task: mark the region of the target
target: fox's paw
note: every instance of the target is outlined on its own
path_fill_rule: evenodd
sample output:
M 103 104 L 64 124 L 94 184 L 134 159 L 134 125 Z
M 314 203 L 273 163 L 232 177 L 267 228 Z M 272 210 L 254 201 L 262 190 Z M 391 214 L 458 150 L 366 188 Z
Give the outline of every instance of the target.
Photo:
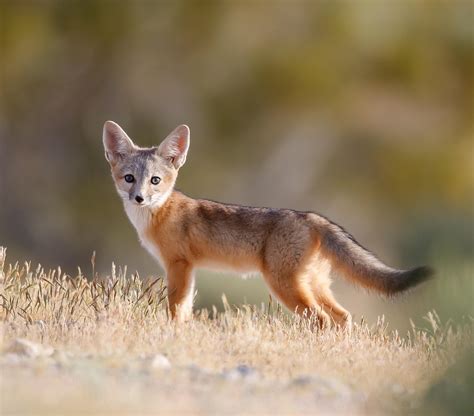
M 352 316 L 349 314 L 347 314 L 342 320 L 340 324 L 339 323 L 340 328 L 350 334 L 352 331 Z
M 343 331 L 346 332 L 350 334 L 352 330 L 352 317 L 349 313 L 335 321 L 333 321 L 333 327 L 337 330 Z

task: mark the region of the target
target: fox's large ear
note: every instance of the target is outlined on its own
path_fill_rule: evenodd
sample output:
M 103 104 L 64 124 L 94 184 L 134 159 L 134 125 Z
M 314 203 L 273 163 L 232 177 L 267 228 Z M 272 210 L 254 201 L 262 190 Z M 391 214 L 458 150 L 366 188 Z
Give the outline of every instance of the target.
M 134 150 L 135 145 L 122 128 L 116 123 L 112 121 L 106 121 L 103 130 L 103 141 L 105 152 L 105 156 L 109 163 L 114 164 L 126 155 Z
M 190 130 L 188 126 L 184 125 L 180 125 L 168 135 L 164 141 L 158 146 L 158 154 L 167 159 L 174 165 L 176 169 L 179 169 L 185 162 L 190 142 Z

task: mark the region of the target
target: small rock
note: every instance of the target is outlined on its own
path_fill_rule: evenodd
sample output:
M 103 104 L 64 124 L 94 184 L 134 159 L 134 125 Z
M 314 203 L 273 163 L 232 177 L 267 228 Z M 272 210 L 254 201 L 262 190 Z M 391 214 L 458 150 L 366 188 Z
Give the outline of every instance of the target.
M 2 352 L 9 354 L 15 354 L 19 356 L 27 357 L 32 358 L 44 357 L 48 357 L 52 355 L 54 351 L 54 349 L 48 346 L 44 346 L 40 344 L 35 343 L 26 339 L 18 338 L 12 341 L 12 343 Z
M 297 377 L 291 381 L 291 385 L 296 386 L 305 386 L 309 385 L 313 382 L 313 378 L 310 376 L 301 376 Z
M 246 365 L 240 365 L 230 370 L 224 371 L 222 374 L 223 378 L 230 381 L 245 380 L 245 381 L 254 382 L 259 380 L 259 374 L 256 369 L 253 368 Z
M 317 397 L 322 398 L 338 397 L 341 400 L 346 400 L 352 398 L 354 395 L 354 391 L 346 384 L 336 379 L 317 376 L 305 375 L 307 376 L 300 376 L 294 379 L 290 384 L 291 386 L 300 387 L 308 387 L 312 389 Z
M 169 369 L 171 368 L 171 364 L 167 357 L 162 354 L 158 354 L 152 357 L 151 358 L 150 363 L 150 367 L 153 369 L 158 369 L 160 370 L 165 369 Z
M 195 382 L 200 382 L 202 383 L 210 379 L 216 375 L 212 373 L 208 370 L 197 365 L 197 364 L 193 363 L 185 367 L 189 375 L 191 380 Z

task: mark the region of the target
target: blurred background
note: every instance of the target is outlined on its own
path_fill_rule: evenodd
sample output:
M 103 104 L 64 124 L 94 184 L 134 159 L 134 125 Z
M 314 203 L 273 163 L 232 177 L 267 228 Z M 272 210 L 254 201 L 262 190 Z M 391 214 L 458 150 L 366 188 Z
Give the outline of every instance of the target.
M 1 1 L 0 6 L 0 245 L 8 246 L 8 260 L 40 262 L 45 267 L 61 266 L 72 275 L 78 266 L 90 276 L 92 251 L 97 251 L 96 269 L 107 274 L 113 261 L 145 276 L 162 274 L 160 268 L 140 246 L 114 188 L 103 153 L 101 134 L 104 120 L 111 119 L 119 123 L 140 146 L 158 144 L 178 123 L 191 126 L 191 151 L 178 179 L 178 188 L 189 195 L 248 205 L 283 207 L 320 212 L 346 227 L 357 239 L 391 265 L 406 267 L 428 263 L 438 268 L 438 279 L 393 301 L 383 300 L 336 279 L 335 290 L 344 307 L 372 322 L 383 312 L 396 328 L 407 328 L 410 316 L 416 321 L 433 308 L 445 319 L 472 314 L 474 225 L 473 50 L 473 1 L 385 1 L 339 2 L 286 0 L 186 1 Z M 268 302 L 268 294 L 261 279 L 243 280 L 215 273 L 199 272 L 197 308 L 221 304 L 222 292 L 234 304 Z

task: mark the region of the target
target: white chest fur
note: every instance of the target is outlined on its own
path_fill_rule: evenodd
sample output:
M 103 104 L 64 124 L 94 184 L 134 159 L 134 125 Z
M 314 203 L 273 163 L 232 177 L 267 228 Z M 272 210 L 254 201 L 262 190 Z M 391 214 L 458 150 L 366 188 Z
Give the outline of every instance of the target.
M 127 216 L 135 228 L 137 232 L 140 241 L 143 247 L 159 262 L 162 267 L 164 266 L 160 250 L 156 243 L 148 237 L 148 232 L 151 222 L 152 215 L 149 209 L 145 207 L 139 207 L 134 204 L 127 201 L 124 205 Z

